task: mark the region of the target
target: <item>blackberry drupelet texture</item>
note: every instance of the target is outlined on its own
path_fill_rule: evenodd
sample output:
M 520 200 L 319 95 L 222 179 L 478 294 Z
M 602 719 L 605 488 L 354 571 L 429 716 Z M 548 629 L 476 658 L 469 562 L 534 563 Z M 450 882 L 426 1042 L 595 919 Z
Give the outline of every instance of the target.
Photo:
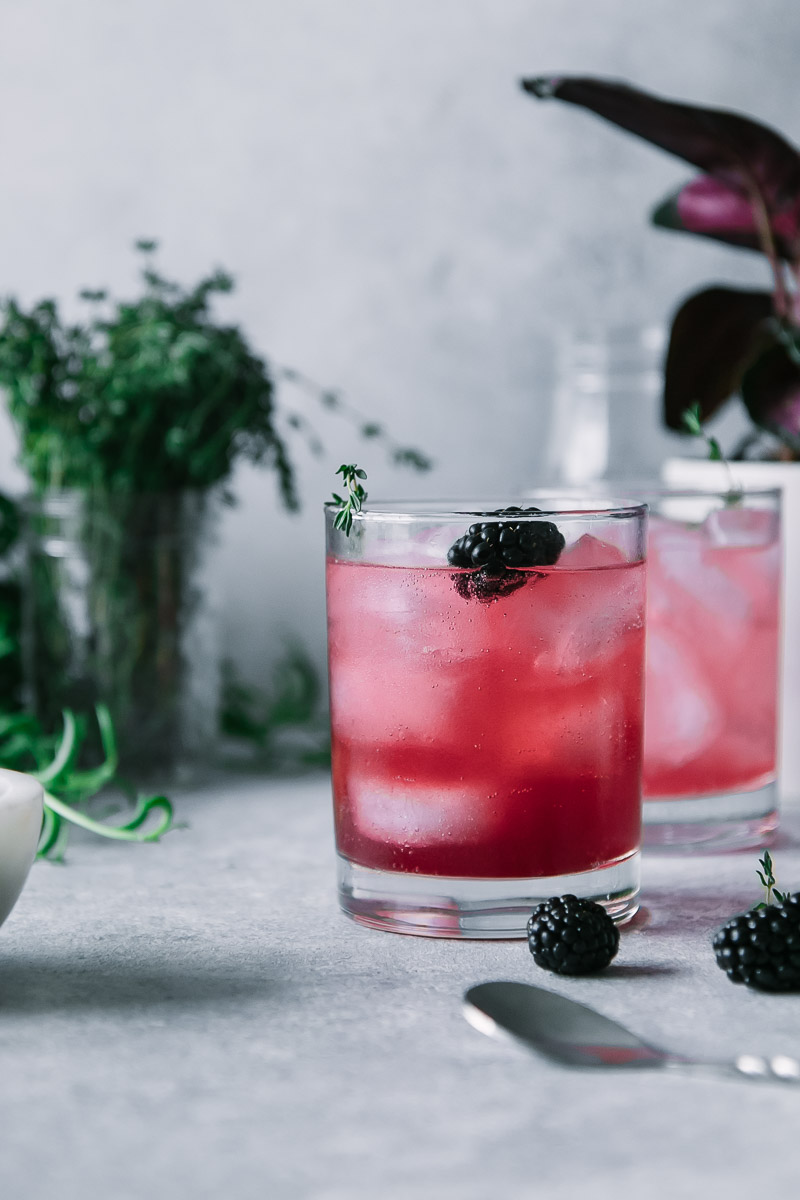
M 564 896 L 550 898 L 535 907 L 527 925 L 529 948 L 537 965 L 554 972 L 567 975 L 582 975 L 598 971 L 608 966 L 617 953 L 619 942 L 619 931 L 611 918 L 603 907 L 593 901 L 580 899 L 570 893 Z
M 718 966 L 725 971 L 731 981 L 762 990 L 775 992 L 800 990 L 800 892 L 787 896 L 779 903 L 757 908 L 733 918 L 717 931 L 713 939 L 713 949 Z
M 483 601 L 509 594 L 529 581 L 531 572 L 518 574 L 515 569 L 554 565 L 564 547 L 565 539 L 554 523 L 547 521 L 488 521 L 474 523 L 448 550 L 448 563 L 452 566 L 471 570 L 472 574 L 453 576 L 456 589 L 464 599 L 476 598 Z M 541 512 L 538 508 L 511 507 L 484 514 L 488 516 L 508 517 L 518 513 L 522 517 Z

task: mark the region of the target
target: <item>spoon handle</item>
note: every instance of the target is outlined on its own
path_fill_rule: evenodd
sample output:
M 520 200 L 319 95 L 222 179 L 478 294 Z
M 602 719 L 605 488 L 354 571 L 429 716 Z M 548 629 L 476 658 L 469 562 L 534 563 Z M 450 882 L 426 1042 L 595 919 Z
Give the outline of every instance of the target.
M 792 1057 L 781 1055 L 768 1057 L 744 1054 L 731 1061 L 722 1061 L 693 1059 L 670 1055 L 665 1058 L 664 1065 L 668 1068 L 760 1082 L 776 1082 L 796 1085 L 800 1084 L 800 1062 Z

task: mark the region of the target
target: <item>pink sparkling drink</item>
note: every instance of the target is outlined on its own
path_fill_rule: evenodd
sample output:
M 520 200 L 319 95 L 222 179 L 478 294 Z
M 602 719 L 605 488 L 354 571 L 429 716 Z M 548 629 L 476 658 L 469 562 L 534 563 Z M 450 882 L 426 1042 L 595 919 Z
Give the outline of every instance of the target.
M 620 917 L 634 912 L 641 822 L 641 761 L 645 575 L 642 549 L 643 511 L 632 507 L 614 523 L 590 514 L 542 514 L 567 536 L 558 562 L 516 569 L 513 589 L 479 598 L 457 582 L 472 572 L 447 565 L 446 548 L 479 513 L 400 519 L 395 511 L 365 512 L 353 546 L 329 529 L 327 584 L 335 829 L 340 862 L 340 902 L 351 917 L 379 927 L 449 936 L 519 936 L 535 901 L 567 889 L 599 899 Z
M 649 536 L 645 748 L 643 782 L 647 844 L 709 847 L 760 844 L 777 824 L 776 774 L 781 555 L 778 493 L 751 493 L 732 503 L 730 497 L 664 492 L 652 498 Z

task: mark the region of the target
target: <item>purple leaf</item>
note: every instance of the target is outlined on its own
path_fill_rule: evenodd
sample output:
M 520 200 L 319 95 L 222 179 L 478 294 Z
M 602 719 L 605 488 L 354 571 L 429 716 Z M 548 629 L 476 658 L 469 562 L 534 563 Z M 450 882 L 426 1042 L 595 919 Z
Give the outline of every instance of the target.
M 522 88 L 539 99 L 554 98 L 589 109 L 601 117 L 683 159 L 747 198 L 761 197 L 772 222 L 786 211 L 795 212 L 800 189 L 800 154 L 795 147 L 774 130 L 745 116 L 733 112 L 690 105 L 663 99 L 620 82 L 586 77 L 551 76 L 523 80 Z
M 652 220 L 656 226 L 694 233 L 741 247 L 756 250 L 762 250 L 751 205 L 747 198 L 710 176 L 700 176 L 664 200 L 652 213 Z M 778 254 L 787 259 L 791 257 L 792 247 L 800 236 L 800 193 L 794 205 L 773 216 L 772 228 Z
M 683 431 L 682 414 L 692 404 L 699 404 L 701 420 L 705 421 L 739 390 L 743 373 L 764 346 L 774 342 L 773 303 L 770 293 L 741 291 L 715 286 L 695 294 L 683 303 L 674 316 L 665 366 L 664 401 L 664 421 L 669 428 Z
M 778 436 L 796 453 L 800 452 L 800 365 L 790 358 L 786 348 L 781 342 L 770 346 L 752 362 L 744 374 L 741 385 L 742 397 L 754 422 Z

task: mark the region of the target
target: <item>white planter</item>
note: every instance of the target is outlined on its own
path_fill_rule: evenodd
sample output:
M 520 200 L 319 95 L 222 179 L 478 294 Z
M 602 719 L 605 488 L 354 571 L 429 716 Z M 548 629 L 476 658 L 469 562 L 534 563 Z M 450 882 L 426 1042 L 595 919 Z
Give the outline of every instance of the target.
M 730 464 L 734 479 L 744 490 L 780 488 L 782 492 L 783 591 L 782 599 L 783 627 L 782 680 L 781 689 L 780 774 L 781 790 L 785 796 L 800 796 L 800 463 L 752 462 Z M 699 459 L 668 459 L 661 470 L 664 481 L 674 486 L 721 489 L 729 486 L 730 476 L 725 464 Z
M 42 825 L 43 805 L 43 787 L 29 775 L 6 769 L 0 769 L 0 925 L 6 919 L 22 890 L 34 859 Z

